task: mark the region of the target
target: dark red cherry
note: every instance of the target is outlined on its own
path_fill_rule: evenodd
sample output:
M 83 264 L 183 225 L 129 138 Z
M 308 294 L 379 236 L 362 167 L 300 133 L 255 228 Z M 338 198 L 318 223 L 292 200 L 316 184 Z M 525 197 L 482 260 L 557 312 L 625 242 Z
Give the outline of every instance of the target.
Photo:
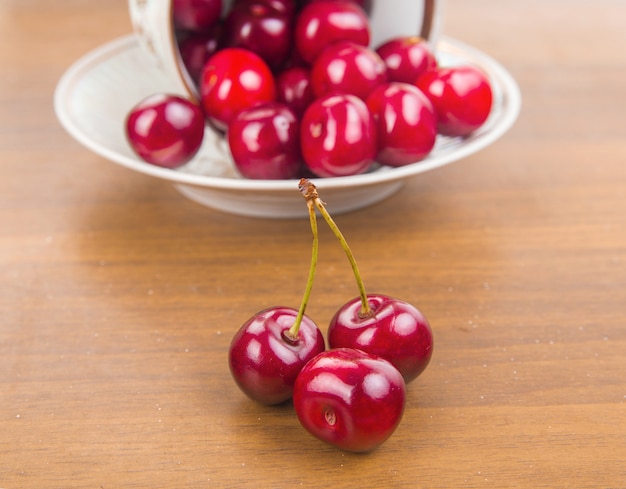
M 307 4 L 301 11 L 296 20 L 294 35 L 295 45 L 301 58 L 307 63 L 312 63 L 321 51 L 330 44 L 342 40 L 351 41 L 364 46 L 370 45 L 370 27 L 368 18 L 362 8 L 352 2 L 345 0 L 340 1 L 324 0 Z
M 384 358 L 391 362 L 402 374 L 406 383 L 412 381 L 424 371 L 431 359 L 433 348 L 433 335 L 429 323 L 419 310 L 405 301 L 378 294 L 368 294 L 367 299 L 371 309 L 371 314 L 365 317 L 361 316 L 362 303 L 360 298 L 355 298 L 340 308 L 331 320 L 328 331 L 328 343 L 331 348 L 356 348 Z
M 415 83 L 430 99 L 436 111 L 438 120 L 438 131 L 442 134 L 448 136 L 467 136 L 484 124 L 489 116 L 493 102 L 493 92 L 488 78 L 484 72 L 474 66 L 466 65 L 438 69 L 429 71 L 420 76 Z
M 226 17 L 223 42 L 225 46 L 245 48 L 257 54 L 272 68 L 278 68 L 285 62 L 290 54 L 292 46 L 292 18 L 286 14 L 282 13 L 263 3 L 250 1 L 236 5 L 231 9 Z
M 299 124 L 295 113 L 286 105 L 276 102 L 259 105 L 240 111 L 230 123 L 227 134 L 227 138 L 233 159 L 237 168 L 243 177 L 253 179 L 286 179 L 296 177 L 301 167 L 301 163 L 299 139 Z
M 320 177 L 348 176 L 362 173 L 370 167 L 377 153 L 376 131 L 373 119 L 365 103 L 355 95 L 339 94 L 319 98 L 310 104 L 302 116 L 300 134 L 301 151 L 305 162 L 310 171 Z
M 172 13 L 174 25 L 177 29 L 196 31 L 203 31 L 209 29 L 216 24 L 220 17 L 222 10 L 222 0 L 172 0 Z
M 355 95 L 364 100 L 376 87 L 387 81 L 386 66 L 376 52 L 367 47 L 348 41 L 340 41 L 325 48 L 313 63 L 311 71 L 311 83 L 316 97 L 334 93 L 346 93 Z
M 346 451 L 357 452 L 367 452 L 375 449 L 388 439 L 398 427 L 403 415 L 406 398 L 406 387 L 401 374 L 392 364 L 381 358 L 356 349 L 332 349 L 319 354 L 306 364 L 296 379 L 293 395 L 294 408 L 301 424 L 311 434 L 321 440 Z
M 182 61 L 192 80 L 199 84 L 202 71 L 207 61 L 219 48 L 219 38 L 220 36 L 218 26 L 204 32 L 196 33 L 191 33 L 182 37 L 178 43 L 179 50 Z
M 241 48 L 224 48 L 212 56 L 206 64 L 201 75 L 200 91 L 202 104 L 207 118 L 216 128 L 225 131 L 233 118 L 242 110 L 261 103 L 276 101 L 276 89 L 273 75 L 267 64 L 257 55 L 248 50 Z
M 229 365 L 232 376 L 239 387 L 249 398 L 266 405 L 279 404 L 291 398 L 296 378 L 305 364 L 325 348 L 323 336 L 316 324 L 308 317 L 304 316 L 298 332 L 297 342 L 284 337 L 294 323 L 298 314 L 297 310 L 286 307 L 272 307 L 259 312 L 243 324 L 231 341 L 229 352 Z
M 127 117 L 125 127 L 127 138 L 134 151 L 146 162 L 166 168 L 176 168 L 186 163 L 193 158 L 200 148 L 204 136 L 205 122 L 202 111 L 196 104 L 182 97 L 168 94 L 157 94 L 148 97 L 132 108 Z
M 437 135 L 437 118 L 431 102 L 422 92 L 413 85 L 397 82 L 392 82 L 377 87 L 369 96 L 366 101 L 368 107 L 376 123 L 377 131 L 378 151 L 376 159 L 379 163 L 396 167 L 416 162 L 425 158 L 432 150 L 435 144 Z
M 293 66 L 282 71 L 276 76 L 277 92 L 277 100 L 286 104 L 299 116 L 301 115 L 308 106 L 315 98 L 311 84 L 309 69 L 301 66 Z
M 429 70 L 436 68 L 437 64 L 436 58 L 426 40 L 417 36 L 410 36 L 406 37 L 399 37 L 388 40 L 379 46 L 376 51 L 385 63 L 389 81 L 395 81 L 413 84 L 421 74 Z

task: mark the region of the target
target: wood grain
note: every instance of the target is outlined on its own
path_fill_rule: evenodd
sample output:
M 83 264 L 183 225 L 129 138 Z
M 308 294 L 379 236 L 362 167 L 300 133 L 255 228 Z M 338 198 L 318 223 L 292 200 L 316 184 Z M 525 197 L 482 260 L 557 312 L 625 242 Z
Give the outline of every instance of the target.
M 307 221 L 250 219 L 215 212 L 184 199 L 170 184 L 123 169 L 83 149 L 62 130 L 52 110 L 52 93 L 61 74 L 81 54 L 131 30 L 125 2 L 5 0 L 0 5 L 0 345 L 0 488 L 16 488 L 303 487 L 366 488 L 626 488 L 626 196 L 626 148 L 623 94 L 626 3 L 612 0 L 531 2 L 446 0 L 444 33 L 489 53 L 509 69 L 521 86 L 524 108 L 515 127 L 494 145 L 461 162 L 415 177 L 396 195 L 373 207 L 336 217 L 359 262 L 368 289 L 397 296 L 414 303 L 426 313 L 435 330 L 435 353 L 429 369 L 410 387 L 406 413 L 397 432 L 382 448 L 368 455 L 344 454 L 309 437 L 298 424 L 291 406 L 264 408 L 251 403 L 237 390 L 228 372 L 226 354 L 232 333 L 254 312 L 271 304 L 298 305 L 309 265 L 310 235 Z M 337 307 L 357 293 L 345 258 L 330 234 L 322 228 L 320 266 L 309 312 L 323 328 Z

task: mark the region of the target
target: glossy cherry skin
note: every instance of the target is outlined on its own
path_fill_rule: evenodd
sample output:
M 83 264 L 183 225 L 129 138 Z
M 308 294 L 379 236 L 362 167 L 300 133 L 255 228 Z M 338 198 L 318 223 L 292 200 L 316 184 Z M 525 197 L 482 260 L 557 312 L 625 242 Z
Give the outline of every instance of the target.
M 315 98 L 311 84 L 310 71 L 308 68 L 300 66 L 293 66 L 282 71 L 276 75 L 277 95 L 278 101 L 285 103 L 300 117 L 306 109 Z
M 302 116 L 300 130 L 300 140 L 302 155 L 305 163 L 312 173 L 320 177 L 332 177 L 353 175 L 365 172 L 372 164 L 377 153 L 376 131 L 373 119 L 364 101 L 353 95 L 345 94 L 337 94 L 319 98 L 310 104 Z
M 392 364 L 381 358 L 359 350 L 342 348 L 328 350 L 319 354 L 305 365 L 296 379 L 293 396 L 293 403 L 298 419 L 305 429 L 314 436 L 343 450 L 354 452 L 367 452 L 375 449 L 388 439 L 396 429 L 402 419 L 406 398 L 406 386 L 401 374 Z
M 370 45 L 370 25 L 366 14 L 362 8 L 349 1 L 334 1 L 326 0 L 310 3 L 303 7 L 296 20 L 294 35 L 295 46 L 302 60 L 308 63 L 312 63 L 321 51 L 332 43 L 343 40 L 351 41 L 364 46 Z
M 311 70 L 311 82 L 314 93 L 318 97 L 329 94 L 338 93 L 346 93 L 355 95 L 364 100 L 375 88 L 387 81 L 386 67 L 383 61 L 376 52 L 364 46 L 348 41 L 340 41 L 325 48 L 317 57 L 313 63 Z
M 223 42 L 225 46 L 245 48 L 257 54 L 273 69 L 280 67 L 287 59 L 291 51 L 293 30 L 292 19 L 288 14 L 282 13 L 261 2 L 246 2 L 234 6 L 229 12 L 226 18 L 225 23 Z
M 407 83 L 391 82 L 378 87 L 368 96 L 366 103 L 376 123 L 377 131 L 378 151 L 376 159 L 379 163 L 396 167 L 416 162 L 425 158 L 432 150 L 435 144 L 437 135 L 437 119 L 433 106 L 427 97 L 416 87 Z
M 416 86 L 424 92 L 432 102 L 438 117 L 438 132 L 447 136 L 467 136 L 484 124 L 489 116 L 493 102 L 493 92 L 487 76 L 479 68 L 469 65 L 436 69 L 426 72 L 417 79 Z
M 222 0 L 172 0 L 172 13 L 174 25 L 177 29 L 189 30 L 199 32 L 210 28 L 218 22 L 222 11 Z
M 225 131 L 235 115 L 244 109 L 262 103 L 276 101 L 276 90 L 274 77 L 268 65 L 256 54 L 243 48 L 224 48 L 212 56 L 205 65 L 201 76 L 200 91 L 202 104 L 207 118 L 217 129 Z
M 419 310 L 407 302 L 383 295 L 369 294 L 367 299 L 374 315 L 365 318 L 360 316 L 361 306 L 360 298 L 353 299 L 340 308 L 331 320 L 328 331 L 328 343 L 330 348 L 356 348 L 387 359 L 400 371 L 407 384 L 420 375 L 430 362 L 433 350 L 433 335 L 429 323 Z
M 227 133 L 227 138 L 233 159 L 237 168 L 243 177 L 253 179 L 282 179 L 295 178 L 298 174 L 301 167 L 299 136 L 299 123 L 295 113 L 287 106 L 277 102 L 263 104 L 242 110 L 230 123 Z
M 284 335 L 294 323 L 299 311 L 286 307 L 272 307 L 259 312 L 244 323 L 232 339 L 229 351 L 229 365 L 232 376 L 239 387 L 248 397 L 264 405 L 275 405 L 289 400 L 292 396 L 296 377 L 307 362 L 325 349 L 324 338 L 316 324 L 305 315 L 300 326 L 297 342 L 285 339 Z
M 189 100 L 179 96 L 167 94 L 156 94 L 146 98 L 132 108 L 127 117 L 125 123 L 126 136 L 133 150 L 146 162 L 165 168 L 176 168 L 186 163 L 193 158 L 201 146 L 204 135 L 205 123 L 204 115 L 199 107 Z
M 386 66 L 389 81 L 395 81 L 413 84 L 418 77 L 422 74 L 437 67 L 437 61 L 435 56 L 428 44 L 423 38 L 416 36 L 403 36 L 388 40 L 376 48 L 376 52 L 382 59 Z
M 199 83 L 202 71 L 207 61 L 220 47 L 219 39 L 220 35 L 217 26 L 205 32 L 193 33 L 181 37 L 178 43 L 179 52 L 184 65 L 192 80 L 197 84 Z

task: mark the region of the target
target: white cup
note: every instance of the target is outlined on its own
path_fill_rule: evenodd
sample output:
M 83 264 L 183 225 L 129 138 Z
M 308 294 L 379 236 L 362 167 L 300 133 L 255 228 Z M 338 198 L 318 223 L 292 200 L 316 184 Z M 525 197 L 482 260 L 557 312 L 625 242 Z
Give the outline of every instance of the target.
M 130 15 L 134 31 L 144 51 L 170 80 L 176 93 L 195 99 L 199 98 L 196 86 L 184 67 L 177 45 L 172 12 L 173 4 L 172 0 L 128 0 Z M 371 46 L 375 47 L 384 41 L 399 36 L 417 35 L 427 40 L 434 49 L 440 26 L 442 0 L 372 0 L 369 15 L 371 30 Z M 224 13 L 230 8 L 233 0 L 223 0 Z

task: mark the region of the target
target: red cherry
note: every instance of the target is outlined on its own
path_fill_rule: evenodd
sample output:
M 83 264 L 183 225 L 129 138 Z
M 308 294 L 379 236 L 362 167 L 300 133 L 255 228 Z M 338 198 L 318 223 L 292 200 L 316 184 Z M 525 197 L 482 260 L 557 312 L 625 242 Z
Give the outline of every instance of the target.
M 315 98 L 311 84 L 310 75 L 310 70 L 300 65 L 285 69 L 276 76 L 277 92 L 277 97 L 278 101 L 285 103 L 299 116 L 303 113 L 308 106 Z
M 261 2 L 248 1 L 237 5 L 230 10 L 225 22 L 225 35 L 223 41 L 225 46 L 245 48 L 257 54 L 272 68 L 277 68 L 283 64 L 290 54 L 292 45 L 292 20 L 287 14 L 277 11 Z
M 333 349 L 321 353 L 307 363 L 296 378 L 293 396 L 294 407 L 299 420 L 305 429 L 321 440 L 347 451 L 358 452 L 365 452 L 373 450 L 387 440 L 396 429 L 402 419 L 406 396 L 406 387 L 400 372 L 386 360 L 356 349 Z
M 209 121 L 218 129 L 225 130 L 232 119 L 242 110 L 260 103 L 275 101 L 276 93 L 274 78 L 268 66 L 258 55 L 242 48 L 224 48 L 212 56 L 204 67 L 201 77 L 200 89 L 202 105 Z
M 370 45 L 370 30 L 369 21 L 363 9 L 349 1 L 336 1 L 326 0 L 311 3 L 304 6 L 297 18 L 295 27 L 294 36 L 295 45 L 301 58 L 308 63 L 312 63 L 321 51 L 330 44 L 342 40 L 348 40 L 364 46 Z
M 431 102 L 421 91 L 414 86 L 404 83 L 392 82 L 380 86 L 373 91 L 366 100 L 367 105 L 375 120 L 377 129 L 378 151 L 376 159 L 379 163 L 391 166 L 401 166 L 419 161 L 426 157 L 432 150 L 436 142 L 437 130 L 437 118 Z
M 331 45 L 323 50 L 313 63 L 311 71 L 311 81 L 314 93 L 318 97 L 334 93 L 349 93 L 364 99 L 378 86 L 387 81 L 386 67 L 383 61 L 376 52 L 367 47 L 348 41 L 341 41 Z
M 328 341 L 331 348 L 347 347 L 359 349 L 384 358 L 391 362 L 402 374 L 406 383 L 412 381 L 424 371 L 431 359 L 433 347 L 433 336 L 429 323 L 421 312 L 409 303 L 383 295 L 368 294 L 367 299 L 372 312 L 363 318 L 361 299 L 357 297 L 340 308 L 331 320 L 328 332 Z
M 302 155 L 307 166 L 316 175 L 322 177 L 345 176 L 362 173 L 370 167 L 375 157 L 377 149 L 376 140 L 376 132 L 372 116 L 364 102 L 356 96 L 347 94 L 322 96 L 309 105 L 301 119 L 300 140 Z
M 191 78 L 198 84 L 205 64 L 208 60 L 220 47 L 219 40 L 219 30 L 217 26 L 207 31 L 199 33 L 192 33 L 181 38 L 178 43 L 178 46 L 182 61 Z
M 417 79 L 416 86 L 424 92 L 432 102 L 438 117 L 438 131 L 442 134 L 448 136 L 467 136 L 484 124 L 490 113 L 493 101 L 493 95 L 490 83 L 485 73 L 473 66 L 466 65 L 444 68 L 426 72 Z
M 303 316 L 296 341 L 288 340 L 285 335 L 293 325 L 298 314 L 297 310 L 286 307 L 272 307 L 259 312 L 243 324 L 232 340 L 229 352 L 229 365 L 233 378 L 242 391 L 253 400 L 266 405 L 279 404 L 291 398 L 296 377 L 305 364 L 325 348 L 323 336 L 316 324 L 308 316 Z
M 388 40 L 379 46 L 376 51 L 385 63 L 389 80 L 394 81 L 408 83 L 414 83 L 417 78 L 425 72 L 436 68 L 437 64 L 436 58 L 428 44 L 423 38 L 415 36 L 399 37 Z
M 288 106 L 278 103 L 267 103 L 242 110 L 231 122 L 228 129 L 227 137 L 232 156 L 235 164 L 242 176 L 252 179 L 283 179 L 294 178 L 297 174 L 301 167 L 299 139 L 299 125 L 296 115 Z
M 203 31 L 212 27 L 219 20 L 222 10 L 222 0 L 173 0 L 172 6 L 174 26 L 178 29 L 197 31 Z
M 166 168 L 176 168 L 188 162 L 196 154 L 200 147 L 204 136 L 205 120 L 202 112 L 198 106 L 190 101 L 180 96 L 165 94 L 157 94 L 148 97 L 133 107 L 127 116 L 125 126 L 127 138 L 134 151 L 144 160 L 149 163 Z

